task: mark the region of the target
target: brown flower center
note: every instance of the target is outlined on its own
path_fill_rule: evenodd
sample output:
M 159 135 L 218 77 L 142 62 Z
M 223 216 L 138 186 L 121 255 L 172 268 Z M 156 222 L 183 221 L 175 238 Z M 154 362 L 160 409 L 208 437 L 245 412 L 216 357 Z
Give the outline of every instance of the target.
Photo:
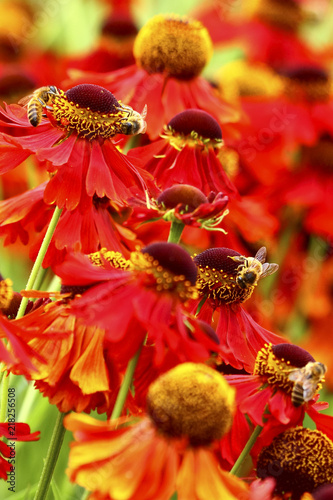
M 50 119 L 55 122 L 58 127 L 70 133 L 75 131 L 78 136 L 90 140 L 98 138 L 106 139 L 114 136 L 117 134 L 134 135 L 145 132 L 146 124 L 144 120 L 145 114 L 141 115 L 128 106 L 123 105 L 111 92 L 104 88 L 97 85 L 89 84 L 81 84 L 72 88 L 65 92 L 59 89 L 59 94 L 52 96 L 52 108 L 47 112 Z
M 326 101 L 330 98 L 332 84 L 328 74 L 324 69 L 313 66 L 306 66 L 302 67 L 294 68 L 291 70 L 287 71 L 283 74 L 285 81 L 285 94 L 292 100 L 305 100 L 309 102 Z
M 190 363 L 183 363 L 159 377 L 149 388 L 147 400 L 148 413 L 159 430 L 170 437 L 187 437 L 192 445 L 207 445 L 216 439 L 220 439 L 230 428 L 232 421 L 234 409 L 234 390 L 228 384 L 222 375 L 206 365 Z
M 144 271 L 146 274 L 146 286 L 151 287 L 160 292 L 170 292 L 183 301 L 191 299 L 197 298 L 197 290 L 195 285 L 197 274 L 197 270 L 189 254 L 177 244 L 163 242 L 161 243 L 153 243 L 142 249 L 141 252 L 132 252 L 130 259 L 133 266 L 133 270 L 138 272 L 138 278 Z
M 169 76 L 175 77 L 181 79 L 190 79 L 199 75 L 209 60 L 212 54 L 212 42 L 206 28 L 198 21 L 188 19 L 175 16 L 157 15 L 148 21 L 146 25 L 140 30 L 134 44 L 134 55 L 138 65 L 146 70 L 149 74 L 154 73 L 164 73 Z
M 287 430 L 273 439 L 272 443 L 268 446 L 263 448 L 258 458 L 257 469 L 257 473 L 260 478 L 265 478 L 271 476 L 275 477 L 276 483 L 275 493 L 280 495 L 289 493 L 292 500 L 299 500 L 305 492 L 311 492 L 317 487 L 322 484 L 333 482 L 333 444 L 329 438 L 322 432 L 301 427 L 295 427 Z
M 253 3 L 255 6 L 253 13 L 264 22 L 269 24 L 276 28 L 286 31 L 296 31 L 303 19 L 303 15 L 299 3 L 293 0 L 257 0 Z
M 167 209 L 171 209 L 175 208 L 180 204 L 185 212 L 191 212 L 198 208 L 201 204 L 208 203 L 207 197 L 203 194 L 201 190 L 193 186 L 184 184 L 179 184 L 166 189 L 158 196 L 157 200 L 157 204 L 163 206 Z
M 201 295 L 205 295 L 215 301 L 217 305 L 226 304 L 236 302 L 242 302 L 248 299 L 254 290 L 254 285 L 243 289 L 235 282 L 238 275 L 240 263 L 232 259 L 232 257 L 240 257 L 241 255 L 233 249 L 223 248 L 217 248 L 209 249 L 195 256 L 193 260 L 198 267 L 198 275 L 197 284 Z
M 180 150 L 185 146 L 205 149 L 210 148 L 220 149 L 223 144 L 221 127 L 215 119 L 208 113 L 202 110 L 194 109 L 190 109 L 179 113 L 172 118 L 164 129 L 164 134 L 160 135 L 169 141 L 170 144 L 176 149 Z
M 311 146 L 303 146 L 302 151 L 302 159 L 304 162 L 317 169 L 319 167 L 323 171 L 329 173 L 333 173 L 333 137 L 325 133 L 318 141 L 315 145 Z

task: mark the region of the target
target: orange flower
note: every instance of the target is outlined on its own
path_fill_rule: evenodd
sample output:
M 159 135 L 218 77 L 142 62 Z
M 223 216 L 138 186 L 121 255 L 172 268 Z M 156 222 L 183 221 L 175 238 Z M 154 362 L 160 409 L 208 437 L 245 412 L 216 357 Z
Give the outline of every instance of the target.
M 28 337 L 26 348 L 33 353 L 38 353 L 40 360 L 33 361 L 33 368 L 26 363 L 22 366 L 15 366 L 10 370 L 16 374 L 24 374 L 30 380 L 35 380 L 35 386 L 49 399 L 51 404 L 56 404 L 60 411 L 67 412 L 74 409 L 79 412 L 95 409 L 102 413 L 112 409 L 112 404 L 119 385 L 119 377 L 104 342 L 104 330 L 93 326 L 87 326 L 80 320 L 69 314 L 69 305 L 62 301 L 57 301 L 43 306 L 28 314 L 19 320 L 9 322 L 9 326 L 19 325 Z
M 70 456 L 68 473 L 71 479 L 94 493 L 88 498 L 96 500 L 168 500 L 177 490 L 179 500 L 203 500 L 209 498 L 221 498 L 225 500 L 248 499 L 247 487 L 243 482 L 220 469 L 213 451 L 215 442 L 231 427 L 234 394 L 221 375 L 205 365 L 185 363 L 169 371 L 154 382 L 150 387 L 148 395 L 148 415 L 130 426 L 127 417 L 109 422 L 100 422 L 86 416 L 72 414 L 66 417 L 65 426 L 72 431 L 77 442 L 72 445 Z

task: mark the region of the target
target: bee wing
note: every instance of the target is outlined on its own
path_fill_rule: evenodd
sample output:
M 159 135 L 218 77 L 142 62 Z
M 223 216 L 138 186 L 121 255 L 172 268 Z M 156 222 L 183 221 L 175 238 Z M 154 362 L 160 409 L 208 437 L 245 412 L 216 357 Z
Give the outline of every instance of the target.
M 267 247 L 261 247 L 257 252 L 255 256 L 255 259 L 260 260 L 258 261 L 262 264 L 265 262 L 267 253 L 266 248 Z
M 144 120 L 145 119 L 147 115 L 147 105 L 146 103 L 142 111 L 141 116 Z
M 305 402 L 311 400 L 316 393 L 317 391 L 317 386 L 318 384 L 311 379 L 308 379 L 303 382 L 303 397 Z
M 33 94 L 26 96 L 22 98 L 18 101 L 18 104 L 23 106 L 27 105 L 33 96 Z
M 268 276 L 274 273 L 278 270 L 279 266 L 278 264 L 272 263 L 264 263 L 262 267 L 261 278 Z
M 288 379 L 291 381 L 298 381 L 302 380 L 303 376 L 303 374 L 302 369 L 291 369 L 290 373 L 288 375 Z
M 236 262 L 244 263 L 246 261 L 246 257 L 242 256 L 228 256 L 228 257 Z

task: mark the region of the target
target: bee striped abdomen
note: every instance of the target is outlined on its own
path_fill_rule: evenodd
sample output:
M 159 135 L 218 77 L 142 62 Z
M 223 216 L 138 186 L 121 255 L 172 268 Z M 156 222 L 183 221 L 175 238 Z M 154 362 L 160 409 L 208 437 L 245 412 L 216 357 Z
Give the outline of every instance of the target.
M 41 121 L 42 115 L 42 108 L 43 110 L 41 103 L 36 98 L 32 98 L 30 102 L 28 104 L 28 117 L 29 121 L 32 126 L 37 127 Z
M 304 397 L 304 393 L 303 384 L 299 382 L 295 382 L 294 386 L 292 390 L 291 399 L 293 406 L 298 407 L 302 405 L 305 402 Z

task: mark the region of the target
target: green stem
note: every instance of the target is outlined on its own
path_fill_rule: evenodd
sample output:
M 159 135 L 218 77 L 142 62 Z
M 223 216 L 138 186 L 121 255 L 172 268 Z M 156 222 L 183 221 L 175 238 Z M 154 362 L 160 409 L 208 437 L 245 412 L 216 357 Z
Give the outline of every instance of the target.
M 0 417 L 0 422 L 3 423 L 6 421 L 7 407 L 8 394 L 9 382 L 9 374 L 8 372 L 8 376 L 4 376 L 2 380 L 1 391 L 1 396 Z
M 63 441 L 66 430 L 63 425 L 63 419 L 66 414 L 59 412 L 57 418 L 56 423 L 54 428 L 46 458 L 44 464 L 42 473 L 34 499 L 35 500 L 43 500 L 46 498 L 56 464 L 60 451 Z
M 45 269 L 41 267 L 37 275 L 36 279 L 34 283 L 34 289 L 36 290 L 40 290 L 41 288 L 42 283 L 43 283 L 47 273 L 47 269 Z
M 117 397 L 113 411 L 111 415 L 111 420 L 115 419 L 120 417 L 132 382 L 134 373 L 138 362 L 139 357 L 141 352 L 142 346 L 141 346 L 133 357 L 129 362 L 126 371 L 122 384 L 118 393 Z
M 33 289 L 35 283 L 40 269 L 49 245 L 62 212 L 62 209 L 56 207 L 54 211 L 48 228 L 45 235 L 38 254 L 29 277 L 25 290 L 29 290 Z M 28 303 L 28 298 L 23 297 L 17 314 L 16 319 L 23 317 Z
M 179 243 L 180 238 L 183 230 L 185 226 L 183 223 L 179 222 L 174 222 L 174 220 L 171 224 L 168 240 L 168 242 L 173 243 Z
M 232 474 L 238 477 L 238 473 L 241 466 L 244 462 L 249 454 L 256 440 L 260 434 L 263 429 L 263 427 L 259 425 L 257 425 L 250 437 L 244 448 L 234 465 L 230 472 Z

